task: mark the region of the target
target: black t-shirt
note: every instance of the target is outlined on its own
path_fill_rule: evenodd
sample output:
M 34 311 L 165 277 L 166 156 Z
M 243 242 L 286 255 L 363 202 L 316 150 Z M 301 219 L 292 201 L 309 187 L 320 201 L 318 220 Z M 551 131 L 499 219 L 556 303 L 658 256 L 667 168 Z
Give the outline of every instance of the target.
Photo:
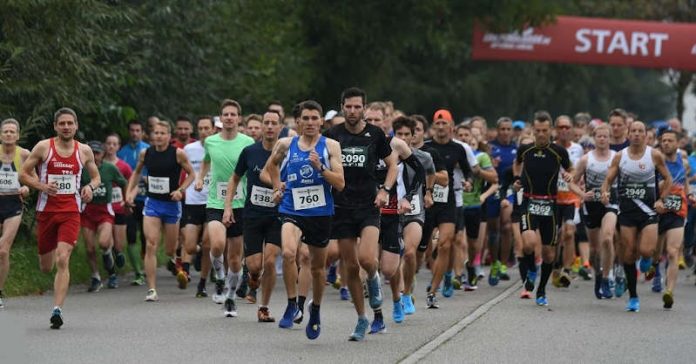
M 438 143 L 431 139 L 429 139 L 424 142 L 424 146 L 435 150 L 439 155 L 441 161 L 448 173 L 448 195 L 446 204 L 451 204 L 455 205 L 454 190 L 454 170 L 456 165 L 460 165 L 459 166 L 465 176 L 471 176 L 471 168 L 468 161 L 466 150 L 459 144 L 451 140 L 444 144 Z M 444 202 L 439 202 L 437 196 L 436 197 L 437 191 L 435 191 L 434 198 L 435 204 L 445 204 Z M 436 171 L 439 171 L 438 164 L 433 156 L 434 163 L 436 167 Z M 421 148 L 426 151 L 428 150 Z
M 517 163 L 523 163 L 522 182 L 525 194 L 541 196 L 555 196 L 557 192 L 558 175 L 561 167 L 567 170 L 572 167 L 567 150 L 563 147 L 553 143 L 543 146 L 537 146 L 534 143 L 522 145 L 519 147 L 516 159 Z
M 275 216 L 278 212 L 278 206 L 272 206 L 272 187 L 261 182 L 260 177 L 260 173 L 271 154 L 271 151 L 264 150 L 262 142 L 255 142 L 257 143 L 245 147 L 240 154 L 234 173 L 240 177 L 246 175 L 246 186 L 247 198 L 245 204 L 244 213 L 245 217 Z
M 609 149 L 617 152 L 622 150 L 623 149 L 624 149 L 630 145 L 630 143 L 628 139 L 626 139 L 623 143 L 617 144 L 610 144 Z
M 364 129 L 355 135 L 345 129 L 345 122 L 328 129 L 323 135 L 339 142 L 342 152 L 342 162 L 344 171 L 345 187 L 342 191 L 333 190 L 335 207 L 355 209 L 372 207 L 377 193 L 378 181 L 375 173 L 378 162 L 391 154 L 391 148 L 385 135 L 381 129 L 371 124 L 366 124 Z

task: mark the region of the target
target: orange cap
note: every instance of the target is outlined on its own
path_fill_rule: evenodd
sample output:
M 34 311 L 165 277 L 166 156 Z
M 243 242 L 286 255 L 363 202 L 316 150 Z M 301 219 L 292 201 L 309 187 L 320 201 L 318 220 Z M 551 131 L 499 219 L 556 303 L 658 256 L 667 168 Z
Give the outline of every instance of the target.
M 451 113 L 446 109 L 440 109 L 435 112 L 433 119 L 433 121 L 439 120 L 443 119 L 449 122 L 453 122 L 453 119 Z

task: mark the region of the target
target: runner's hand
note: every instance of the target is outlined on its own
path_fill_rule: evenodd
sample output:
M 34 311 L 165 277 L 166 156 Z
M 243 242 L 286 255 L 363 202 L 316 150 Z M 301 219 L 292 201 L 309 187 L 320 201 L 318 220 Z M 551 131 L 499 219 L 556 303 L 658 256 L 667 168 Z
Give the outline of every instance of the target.
M 93 197 L 92 189 L 88 184 L 81 189 L 81 198 L 83 202 L 87 203 L 91 202 Z
M 46 184 L 43 185 L 41 190 L 46 193 L 50 196 L 55 196 L 57 193 L 57 186 L 55 182 L 48 182 L 50 183 Z
M 19 190 L 20 195 L 22 198 L 26 198 L 29 194 L 30 191 L 28 187 L 26 186 L 21 186 Z
M 170 198 L 171 196 L 172 201 L 181 201 L 183 197 L 183 192 L 182 192 L 178 189 L 170 193 Z
M 523 187 L 521 182 L 522 181 L 518 180 L 514 182 L 512 186 L 513 186 L 513 188 L 517 193 Z
M 320 171 L 321 169 L 321 164 L 318 153 L 317 154 L 315 150 L 311 150 L 309 154 L 309 160 L 311 164 L 315 170 Z
M 384 207 L 388 202 L 388 193 L 384 189 L 380 189 L 378 192 L 376 197 L 374 201 L 374 205 L 379 208 Z
M 432 196 L 432 195 L 429 190 L 425 195 L 424 198 L 424 206 L 426 209 L 431 207 L 434 203 Z
M 601 195 L 601 202 L 605 205 L 607 205 L 609 203 L 609 199 L 610 195 L 609 192 L 602 192 Z
M 202 191 L 204 183 L 205 182 L 201 179 L 196 179 L 196 180 L 195 184 L 194 189 L 198 192 Z
M 398 213 L 400 214 L 404 214 L 412 212 L 412 206 L 410 202 L 406 199 L 401 199 L 399 202 Z
M 665 209 L 663 201 L 660 199 L 659 199 L 655 202 L 654 206 L 655 210 L 658 214 L 663 214 L 667 212 L 667 209 Z
M 594 190 L 590 190 L 592 191 L 586 191 L 585 193 L 584 200 L 587 201 L 593 201 L 595 195 Z
M 224 210 L 223 214 L 222 221 L 224 225 L 228 226 L 236 222 L 234 218 L 234 214 L 231 208 L 230 208 L 225 207 Z

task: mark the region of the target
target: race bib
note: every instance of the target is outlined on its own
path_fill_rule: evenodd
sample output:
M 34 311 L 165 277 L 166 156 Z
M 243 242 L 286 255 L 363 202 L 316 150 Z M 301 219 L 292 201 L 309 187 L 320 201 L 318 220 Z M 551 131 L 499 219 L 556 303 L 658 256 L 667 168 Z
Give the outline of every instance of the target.
M 98 188 L 94 189 L 93 193 L 93 197 L 106 197 L 106 188 L 103 183 L 101 184 L 100 184 Z
M 346 147 L 342 149 L 342 163 L 344 167 L 355 167 L 360 168 L 364 167 L 367 160 L 368 151 L 368 147 L 364 146 L 355 146 L 351 147 Z
M 624 197 L 631 199 L 644 199 L 647 194 L 647 187 L 643 184 L 627 184 L 624 191 Z
M 273 200 L 273 190 L 268 188 L 260 187 L 252 184 L 252 189 L 251 193 L 250 200 L 253 205 L 264 207 L 275 207 L 276 205 Z
M 675 211 L 680 211 L 682 208 L 682 197 L 678 195 L 668 195 L 663 202 L 664 203 L 664 207 L 668 210 Z
M 294 208 L 296 211 L 318 207 L 326 206 L 326 203 L 323 186 L 307 186 L 309 187 L 296 188 L 292 189 L 292 193 Z
M 170 186 L 168 177 L 156 177 L 148 176 L 148 192 L 156 194 L 166 194 L 170 193 Z
M 63 175 L 56 175 L 48 174 L 48 182 L 50 183 L 52 182 L 56 184 L 58 190 L 56 194 L 62 195 L 75 194 L 77 190 L 76 181 L 76 176 L 71 174 Z
M 602 194 L 600 189 L 594 189 L 593 192 L 593 201 L 596 202 L 601 202 L 602 198 Z
M 218 200 L 223 200 L 226 198 L 227 192 L 228 182 L 218 182 L 216 186 L 217 196 Z M 243 184 L 239 183 L 237 186 L 235 194 L 233 198 L 233 200 L 243 200 L 244 196 L 243 189 Z
M 434 203 L 435 202 L 443 203 L 447 203 L 448 199 L 448 195 L 449 187 L 447 186 L 444 187 L 436 184 L 435 183 L 432 194 Z
M 560 174 L 559 176 L 557 185 L 558 187 L 558 191 L 561 192 L 569 192 L 569 187 L 567 182 L 561 178 Z
M 112 196 L 111 203 L 119 203 L 123 201 L 123 193 L 121 187 L 113 187 L 112 192 Z
M 0 190 L 16 190 L 20 188 L 18 177 L 18 172 L 12 171 L 0 171 Z
M 552 205 L 553 207 L 553 202 L 549 200 L 544 200 L 530 199 L 528 206 L 528 212 L 533 215 L 540 216 L 552 216 L 553 212 Z
M 411 211 L 405 214 L 406 215 L 417 215 L 421 213 L 421 207 L 420 200 L 418 195 L 414 195 L 410 202 L 411 206 Z

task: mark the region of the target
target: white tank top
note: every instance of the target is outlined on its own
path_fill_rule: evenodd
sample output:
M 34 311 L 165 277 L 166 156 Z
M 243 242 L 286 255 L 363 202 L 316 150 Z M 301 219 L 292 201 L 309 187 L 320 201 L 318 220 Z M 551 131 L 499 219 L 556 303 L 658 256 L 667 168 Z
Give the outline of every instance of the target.
M 638 160 L 634 160 L 629 157 L 629 149 L 627 148 L 622 151 L 622 155 L 619 166 L 619 194 L 620 212 L 626 212 L 639 210 L 650 216 L 655 215 L 653 208 L 655 201 L 656 190 L 655 178 L 656 180 L 655 167 L 652 158 L 652 148 L 647 146 L 644 153 Z

